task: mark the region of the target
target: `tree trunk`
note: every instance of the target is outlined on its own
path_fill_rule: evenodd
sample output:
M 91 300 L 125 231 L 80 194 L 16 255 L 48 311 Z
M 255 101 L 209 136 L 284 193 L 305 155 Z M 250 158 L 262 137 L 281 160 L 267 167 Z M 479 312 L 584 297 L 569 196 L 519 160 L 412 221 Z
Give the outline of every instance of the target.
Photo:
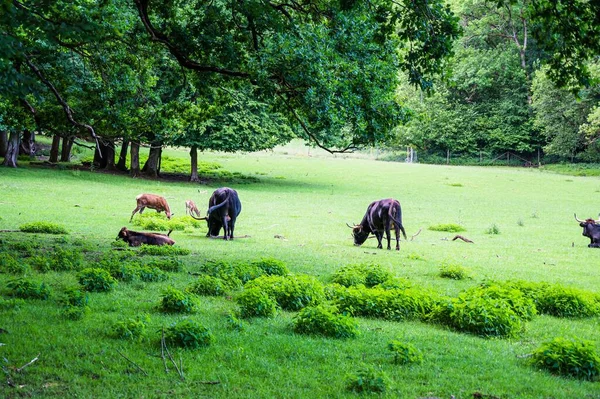
M 19 153 L 21 155 L 26 155 L 33 159 L 35 152 L 35 134 L 27 129 L 23 130 L 23 137 L 20 144 Z
M 159 144 L 152 144 L 149 152 L 149 156 L 141 171 L 146 176 L 155 178 L 159 176 L 160 168 L 160 162 L 161 158 L 162 148 Z
M 58 161 L 58 157 L 61 137 L 59 135 L 55 134 L 53 137 L 52 144 L 48 161 L 51 163 L 57 163 Z
M 198 174 L 197 150 L 197 146 L 192 146 L 190 150 L 191 164 L 191 170 L 190 181 L 193 182 L 199 182 L 200 180 Z
M 74 142 L 74 137 L 66 137 L 64 138 L 63 138 L 60 161 L 63 162 L 70 162 L 70 159 L 72 146 Z
M 5 158 L 3 164 L 4 166 L 13 167 L 17 168 L 17 159 L 19 154 L 20 140 L 20 132 L 15 131 L 11 131 L 10 136 L 7 143 L 7 149 L 5 154 Z
M 108 151 L 107 146 L 107 141 L 99 140 L 97 145 L 95 149 L 93 163 L 94 168 L 99 169 L 103 169 L 107 167 L 107 162 L 108 158 L 107 155 Z
M 135 142 L 131 142 L 130 161 L 130 174 L 132 177 L 136 177 L 140 175 L 139 158 L 139 143 Z
M 121 148 L 120 154 L 116 167 L 119 170 L 123 171 L 127 171 L 127 166 L 126 164 L 128 147 L 129 145 L 129 141 L 125 140 L 124 139 Z
M 111 140 L 107 141 L 106 142 L 106 152 L 105 150 L 106 164 L 105 169 L 110 170 L 114 170 L 116 169 L 115 164 L 115 149 L 114 142 Z
M 0 157 L 4 157 L 5 156 L 8 144 L 8 135 L 7 131 L 0 131 Z

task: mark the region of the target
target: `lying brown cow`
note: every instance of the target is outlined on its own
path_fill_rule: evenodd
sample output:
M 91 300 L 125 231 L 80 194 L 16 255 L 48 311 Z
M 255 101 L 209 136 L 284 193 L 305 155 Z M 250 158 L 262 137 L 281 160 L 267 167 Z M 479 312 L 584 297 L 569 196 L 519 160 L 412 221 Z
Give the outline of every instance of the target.
M 150 245 L 172 245 L 176 242 L 169 237 L 171 231 L 166 234 L 139 232 L 129 230 L 125 227 L 123 227 L 118 234 L 117 238 L 114 240 L 122 239 L 126 242 L 132 247 L 136 247 L 143 244 Z

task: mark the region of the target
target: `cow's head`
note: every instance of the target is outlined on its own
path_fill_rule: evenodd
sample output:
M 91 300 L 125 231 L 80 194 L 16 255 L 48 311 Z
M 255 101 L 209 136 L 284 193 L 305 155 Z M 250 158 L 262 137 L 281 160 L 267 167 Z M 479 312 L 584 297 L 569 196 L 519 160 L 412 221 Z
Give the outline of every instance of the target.
M 369 232 L 364 230 L 362 225 L 358 224 L 358 225 L 351 226 L 348 224 L 346 225 L 352 229 L 352 233 L 351 234 L 353 238 L 355 246 L 359 246 L 363 244 L 367 239 L 370 233 Z
M 119 232 L 117 238 L 116 236 L 115 241 L 121 239 L 127 240 L 126 239 L 128 235 L 128 229 L 125 227 L 123 227 Z
M 590 234 L 589 230 L 595 226 L 599 226 L 600 220 L 597 221 L 593 219 L 589 218 L 585 220 L 578 219 L 576 215 L 577 214 L 574 214 L 575 218 L 579 224 L 583 229 L 583 231 L 582 235 L 586 236 L 590 236 Z

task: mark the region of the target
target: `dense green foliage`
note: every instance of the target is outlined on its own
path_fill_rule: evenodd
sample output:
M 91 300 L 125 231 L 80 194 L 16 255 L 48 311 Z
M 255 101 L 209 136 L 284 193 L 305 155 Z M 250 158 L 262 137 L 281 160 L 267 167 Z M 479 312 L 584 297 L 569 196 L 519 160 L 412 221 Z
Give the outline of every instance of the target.
M 33 222 L 24 224 L 19 227 L 20 230 L 24 232 L 33 233 L 60 234 L 68 234 L 68 231 L 64 227 L 54 223 L 46 222 L 42 221 L 40 222 Z
M 554 374 L 568 376 L 580 379 L 595 381 L 600 377 L 600 356 L 592 342 L 586 340 L 572 339 L 568 339 L 557 337 L 551 341 L 545 342 L 533 352 L 531 361 L 534 366 L 547 370 Z
M 173 345 L 187 349 L 196 349 L 202 347 L 209 346 L 214 340 L 214 336 L 208 329 L 198 322 L 190 319 L 184 319 L 169 326 L 165 332 L 165 341 Z
M 357 321 L 353 318 L 349 316 L 340 314 L 335 306 L 327 305 L 319 305 L 315 306 L 309 306 L 304 308 L 294 317 L 293 328 L 296 333 L 303 334 L 318 335 L 335 338 L 353 338 L 359 334 L 358 325 Z
M 393 363 L 403 365 L 417 363 L 421 363 L 423 360 L 423 355 L 420 350 L 415 347 L 414 345 L 397 340 L 394 340 L 388 344 L 388 349 L 393 355 Z

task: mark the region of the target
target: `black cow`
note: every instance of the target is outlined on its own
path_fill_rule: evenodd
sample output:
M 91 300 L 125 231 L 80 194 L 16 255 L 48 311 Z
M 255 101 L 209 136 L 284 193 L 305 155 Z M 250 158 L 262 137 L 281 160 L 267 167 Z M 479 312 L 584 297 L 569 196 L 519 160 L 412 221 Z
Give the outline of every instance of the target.
M 218 236 L 222 227 L 224 231 L 224 240 L 228 239 L 233 240 L 234 236 L 234 231 L 236 220 L 241 211 L 241 203 L 238 194 L 234 189 L 225 187 L 215 190 L 209 200 L 209 208 L 206 216 L 202 218 L 192 217 L 198 220 L 207 220 L 208 228 L 207 237 L 212 236 Z
M 126 242 L 132 247 L 136 247 L 143 244 L 150 245 L 172 245 L 176 242 L 169 237 L 171 231 L 169 231 L 167 235 L 163 234 L 154 233 L 138 232 L 129 230 L 125 227 L 123 227 L 118 234 L 117 238 L 115 240 L 123 239 Z
M 582 235 L 586 237 L 590 238 L 591 241 L 588 247 L 593 248 L 600 248 L 600 220 L 598 221 L 591 219 L 581 220 L 577 218 L 575 213 L 575 218 L 579 223 L 579 224 L 583 229 Z
M 406 234 L 402 223 L 402 219 L 400 203 L 394 199 L 390 198 L 372 202 L 368 207 L 365 215 L 360 224 L 352 226 L 348 225 L 352 230 L 352 235 L 354 239 L 354 244 L 358 246 L 362 245 L 371 233 L 375 235 L 378 241 L 378 248 L 382 249 L 382 243 L 383 233 L 386 232 L 387 242 L 387 249 L 390 250 L 390 229 L 393 223 L 396 239 L 396 250 L 400 250 L 399 241 L 399 231 L 401 231 L 406 240 Z

